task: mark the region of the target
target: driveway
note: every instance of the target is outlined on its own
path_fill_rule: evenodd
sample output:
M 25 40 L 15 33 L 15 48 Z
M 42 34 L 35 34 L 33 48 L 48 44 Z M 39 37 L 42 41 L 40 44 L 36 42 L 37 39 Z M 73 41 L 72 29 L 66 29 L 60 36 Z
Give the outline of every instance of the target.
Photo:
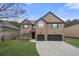
M 37 41 L 36 43 L 36 47 L 38 52 L 40 56 L 79 56 L 79 48 L 74 47 L 62 41 Z

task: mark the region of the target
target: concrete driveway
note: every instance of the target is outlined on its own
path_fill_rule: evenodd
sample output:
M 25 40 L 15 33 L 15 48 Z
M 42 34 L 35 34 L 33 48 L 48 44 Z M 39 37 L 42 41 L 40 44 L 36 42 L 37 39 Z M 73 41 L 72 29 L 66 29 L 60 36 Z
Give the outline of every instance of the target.
M 79 48 L 74 47 L 62 41 L 37 41 L 36 43 L 36 47 L 38 52 L 40 56 L 79 56 Z

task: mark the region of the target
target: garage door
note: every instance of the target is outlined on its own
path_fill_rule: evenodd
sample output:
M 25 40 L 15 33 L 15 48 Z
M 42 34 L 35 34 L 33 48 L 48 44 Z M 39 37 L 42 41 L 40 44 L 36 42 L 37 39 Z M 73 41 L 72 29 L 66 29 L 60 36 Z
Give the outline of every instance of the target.
M 62 35 L 48 35 L 47 39 L 50 41 L 62 41 Z
M 44 41 L 45 40 L 45 36 L 43 34 L 39 34 L 38 36 L 37 34 L 37 41 Z

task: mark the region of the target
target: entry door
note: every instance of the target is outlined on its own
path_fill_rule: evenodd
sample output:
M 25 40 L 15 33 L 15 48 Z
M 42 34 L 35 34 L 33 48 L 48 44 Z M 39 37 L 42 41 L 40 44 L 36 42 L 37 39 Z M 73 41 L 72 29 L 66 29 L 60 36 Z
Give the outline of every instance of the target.
M 32 32 L 32 39 L 35 39 L 35 32 Z
M 37 41 L 44 41 L 45 39 L 45 38 L 43 34 L 39 34 L 38 36 L 37 34 Z

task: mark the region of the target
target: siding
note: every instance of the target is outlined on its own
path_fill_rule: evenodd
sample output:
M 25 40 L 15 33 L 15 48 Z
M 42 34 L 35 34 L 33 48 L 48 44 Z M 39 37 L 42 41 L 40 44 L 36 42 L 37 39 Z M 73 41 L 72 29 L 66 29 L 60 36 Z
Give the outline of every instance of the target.
M 62 22 L 60 20 L 51 14 L 48 14 L 48 15 L 44 17 L 44 20 L 48 22 Z
M 68 27 L 64 29 L 64 35 L 70 37 L 79 37 L 79 24 L 75 25 Z

